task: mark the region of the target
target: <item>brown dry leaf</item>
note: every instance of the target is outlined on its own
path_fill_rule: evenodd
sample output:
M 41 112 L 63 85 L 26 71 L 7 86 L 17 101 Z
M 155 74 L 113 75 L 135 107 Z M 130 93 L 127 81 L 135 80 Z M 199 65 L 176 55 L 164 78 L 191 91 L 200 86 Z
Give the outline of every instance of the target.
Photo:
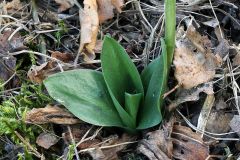
M 56 0 L 54 1 L 60 5 L 58 12 L 61 12 L 66 10 L 72 7 L 73 5 L 74 7 L 74 1 L 72 0 Z
M 79 53 L 84 56 L 83 57 L 85 61 L 89 61 L 95 59 L 95 51 L 96 47 L 99 24 L 113 17 L 114 15 L 113 11 L 116 7 L 116 10 L 120 13 L 122 7 L 124 3 L 124 0 L 84 0 L 84 7 L 83 11 L 80 11 L 80 17 L 81 33 L 80 42 Z
M 41 133 L 37 138 L 36 143 L 40 146 L 46 149 L 48 149 L 52 146 L 56 144 L 59 140 L 59 138 L 57 138 L 54 134 L 46 133 Z
M 124 0 L 111 0 L 113 6 L 116 8 L 119 13 L 121 13 L 122 9 L 121 9 L 124 4 Z
M 5 10 L 17 10 L 21 8 L 22 8 L 22 2 L 21 4 L 20 0 L 12 0 L 12 1 L 5 4 L 4 7 Z
M 201 86 L 196 87 L 198 88 L 186 89 L 181 90 L 179 94 L 175 100 L 171 102 L 172 103 L 168 106 L 168 110 L 171 111 L 175 109 L 176 107 L 185 102 L 191 101 L 195 101 L 199 100 L 199 95 L 202 91 L 203 92 L 209 95 L 210 95 L 214 93 L 213 89 L 213 85 L 211 84 L 204 84 Z
M 71 125 L 70 127 L 72 135 L 73 139 L 74 137 L 75 142 L 77 142 L 81 141 L 81 140 L 87 132 L 89 132 L 88 135 L 94 135 L 95 133 L 93 129 L 91 130 L 92 125 L 85 123 L 80 123 L 82 124 Z M 77 146 L 80 150 L 88 148 L 90 148 L 95 145 L 101 142 L 101 141 L 102 140 L 97 137 L 93 138 L 95 139 L 86 140 L 82 143 Z M 69 130 L 67 130 L 62 133 L 63 140 L 64 140 L 66 144 L 70 144 L 72 143 L 72 139 L 70 135 Z
M 121 9 L 124 4 L 124 0 L 97 0 L 98 8 L 99 22 L 102 23 L 109 19 L 113 18 L 114 16 L 114 14 L 113 9 L 114 11 L 115 7 L 120 14 L 122 10 Z
M 41 124 L 49 123 L 62 124 L 75 124 L 80 123 L 80 120 L 74 116 L 66 110 L 57 106 L 54 106 L 48 105 L 44 108 L 35 108 L 30 111 L 27 112 L 25 121 L 28 123 Z
M 240 124 L 240 116 L 238 115 L 234 115 L 234 116 L 230 122 L 230 124 L 229 124 L 232 130 L 237 133 L 240 138 L 240 126 L 239 128 Z
M 71 54 L 67 53 L 63 53 L 58 51 L 55 51 L 47 50 L 51 53 L 51 57 L 55 58 L 61 61 L 66 63 L 74 60 L 74 58 Z
M 114 160 L 118 159 L 118 157 L 117 153 L 124 149 L 127 145 L 128 144 L 117 145 L 126 142 L 130 142 L 136 138 L 125 134 L 123 136 L 119 138 L 117 135 L 113 135 L 109 137 L 102 140 L 102 142 L 106 142 L 99 146 L 97 147 L 93 150 L 89 150 L 88 152 L 92 157 L 93 159 L 102 160 Z M 117 146 L 107 148 L 109 146 L 113 146 L 111 145 L 115 145 Z M 105 146 L 106 148 L 104 148 Z
M 146 138 L 147 136 L 147 138 L 140 141 L 137 149 L 138 151 L 148 157 L 148 159 L 155 160 L 168 160 L 172 159 L 172 155 L 173 147 L 172 141 L 170 136 L 172 131 L 173 124 L 175 120 L 175 118 L 172 118 L 169 122 L 164 125 L 163 129 L 147 133 Z
M 188 89 L 196 86 L 200 84 L 205 83 L 209 81 L 214 78 L 215 74 L 215 68 L 219 65 L 217 59 L 211 52 L 211 43 L 207 36 L 202 36 L 197 32 L 193 26 L 189 26 L 188 30 L 187 28 L 186 36 L 182 35 L 180 35 L 180 39 L 177 40 L 176 44 L 177 48 L 175 49 L 174 60 L 173 62 L 175 66 L 175 76 L 179 83 L 180 84 L 182 84 L 183 88 Z
M 213 133 L 225 133 L 229 131 L 230 129 L 230 125 L 229 125 L 232 118 L 233 118 L 233 114 L 231 113 L 225 113 L 222 111 L 216 111 L 212 110 L 210 114 L 207 121 L 206 127 L 206 131 Z
M 39 66 L 34 65 L 32 66 L 31 67 L 28 72 L 27 74 L 29 78 L 32 82 L 38 83 L 42 83 L 45 78 L 46 78 L 48 74 L 48 70 L 52 68 L 49 66 L 49 62 L 46 62 L 44 63 Z
M 103 42 L 102 40 L 97 40 L 96 43 L 95 50 L 94 48 L 95 53 L 101 53 Z
M 174 125 L 172 134 L 173 148 L 173 157 L 177 159 L 192 160 L 202 160 L 206 159 L 209 155 L 209 146 L 205 145 L 201 137 L 201 134 L 196 133 L 191 130 L 190 128 L 183 126 L 178 125 Z
M 19 50 L 28 48 L 23 44 L 23 39 L 19 33 L 18 32 L 16 33 L 12 36 L 12 34 L 14 31 L 13 29 L 7 28 L 6 29 L 1 32 L 3 33 L 0 33 L 0 56 L 1 54 L 0 63 L 0 79 L 4 81 L 6 81 L 15 73 L 16 61 L 17 60 L 15 57 L 11 56 L 8 55 L 9 52 L 13 52 Z M 14 79 L 13 82 L 14 84 L 18 84 L 17 79 Z M 12 37 L 10 40 L 8 40 L 11 35 Z
M 226 56 L 227 54 L 228 56 L 230 47 L 228 41 L 224 39 L 221 39 L 218 46 L 215 48 L 214 54 L 219 64 L 222 64 L 223 62 L 223 60 Z
M 29 70 L 27 75 L 30 80 L 35 83 L 42 83 L 45 78 L 50 75 L 56 72 L 58 68 L 57 65 L 56 61 L 51 60 L 49 61 L 44 63 L 39 66 L 33 65 Z M 59 60 L 66 63 L 69 62 L 73 61 L 73 56 L 71 54 L 59 52 L 60 51 L 53 51 L 49 50 L 50 54 L 51 52 L 51 57 Z M 65 69 L 68 69 L 66 66 Z
M 8 56 L 4 57 L 1 57 L 0 62 L 0 79 L 4 81 L 7 81 L 13 74 L 14 76 L 16 64 L 16 58 L 12 56 Z
M 221 96 L 220 98 L 216 100 L 216 110 L 222 110 L 228 108 L 228 105 L 227 104 Z
M 233 64 L 231 65 L 236 66 L 240 65 L 240 54 L 237 53 L 233 59 Z
M 232 64 L 233 66 L 237 66 L 240 65 L 240 44 L 237 45 L 233 44 L 233 46 L 232 46 L 236 53 L 235 57 L 233 59 L 233 63 Z
M 164 132 L 164 130 L 156 130 L 156 131 L 148 133 L 148 138 L 146 139 L 144 139 L 139 142 L 138 151 L 148 157 L 149 159 L 154 160 L 170 160 L 172 156 L 172 152 L 173 148 L 172 142 L 169 137 L 166 136 Z
M 24 39 L 23 41 L 23 39 L 19 33 L 18 32 L 13 35 L 11 34 L 15 31 L 9 28 L 6 29 L 2 32 L 4 33 L 0 33 L 0 52 L 1 54 L 5 54 L 6 56 L 7 52 L 13 52 L 19 50 L 28 48 L 23 44 Z M 12 38 L 9 40 L 8 40 L 11 35 L 12 37 Z
M 84 9 L 81 13 L 80 11 L 80 18 L 81 32 L 80 45 L 79 52 L 84 56 L 84 60 L 87 61 L 95 59 L 95 54 L 94 49 L 96 44 L 97 36 L 99 25 L 99 20 L 98 15 L 97 4 L 96 0 L 84 0 Z

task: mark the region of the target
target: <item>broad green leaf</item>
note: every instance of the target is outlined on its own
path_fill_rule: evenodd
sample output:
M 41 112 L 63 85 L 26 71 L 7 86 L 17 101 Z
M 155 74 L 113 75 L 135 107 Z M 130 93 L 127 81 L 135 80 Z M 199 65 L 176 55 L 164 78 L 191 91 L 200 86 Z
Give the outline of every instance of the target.
M 71 112 L 77 117 L 82 120 L 91 124 L 102 126 L 113 126 L 124 127 L 122 122 L 108 92 L 108 90 L 103 78 L 101 72 L 94 71 L 92 70 L 82 69 L 80 70 L 73 70 L 55 74 L 46 79 L 44 83 L 51 97 L 52 97 L 57 101 L 62 104 Z
M 163 97 L 162 97 L 166 89 L 168 71 L 167 60 L 166 46 L 164 42 L 164 40 L 161 40 L 162 47 L 162 51 L 159 61 L 157 58 L 156 64 L 153 64 L 148 67 L 151 67 L 147 69 L 144 74 L 142 74 L 142 79 L 149 79 L 149 75 L 151 77 L 145 98 L 144 104 L 139 110 L 139 118 L 138 116 L 139 123 L 137 129 L 143 129 L 147 128 L 152 127 L 160 123 L 162 119 L 161 113 L 161 109 L 160 108 L 163 102 Z M 148 71 L 149 71 L 149 73 L 145 73 Z M 148 76 L 148 77 L 144 77 L 144 76 Z
M 137 69 L 126 52 L 122 46 L 118 44 L 118 42 L 111 38 L 107 36 L 106 36 L 103 44 L 101 56 L 102 68 L 103 76 L 107 86 L 110 94 L 117 110 L 124 124 L 131 128 L 134 127 L 134 123 L 135 123 L 130 115 L 126 112 L 125 108 L 121 107 L 125 105 L 125 92 L 130 93 L 128 94 L 141 93 L 144 95 L 144 91 L 139 73 L 138 73 Z
M 137 115 L 139 107 L 141 103 L 142 97 L 143 97 L 142 93 L 134 94 L 125 93 L 125 109 L 127 112 L 133 119 L 135 127 L 136 128 Z
M 108 87 L 121 105 L 124 105 L 124 98 L 125 92 L 132 94 L 135 93 L 144 93 L 140 75 L 139 74 L 137 69 L 132 61 L 124 49 L 118 42 L 111 38 L 107 36 L 106 36 L 104 40 L 101 57 L 103 75 L 106 83 Z

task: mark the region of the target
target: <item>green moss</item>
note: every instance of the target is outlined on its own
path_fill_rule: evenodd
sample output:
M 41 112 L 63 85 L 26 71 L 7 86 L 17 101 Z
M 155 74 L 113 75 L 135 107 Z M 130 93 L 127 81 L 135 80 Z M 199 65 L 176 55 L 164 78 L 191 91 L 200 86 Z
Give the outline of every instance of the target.
M 57 46 L 59 47 L 60 46 L 60 42 L 61 38 L 64 34 L 68 32 L 68 30 L 63 20 L 59 20 L 58 23 L 58 27 L 60 30 L 56 32 L 55 31 L 55 35 L 54 33 L 56 40 L 57 38 Z
M 36 136 L 40 134 L 43 130 L 41 128 L 35 125 L 30 125 L 25 123 L 25 120 L 26 112 L 32 109 L 33 108 L 43 107 L 44 106 L 52 101 L 48 96 L 44 94 L 43 89 L 44 89 L 42 85 L 34 85 L 24 84 L 21 88 L 19 93 L 17 95 L 13 96 L 8 99 L 3 101 L 0 105 L 0 136 L 7 136 L 14 144 L 18 144 L 24 146 L 19 138 L 16 136 L 15 131 L 16 131 L 23 136 L 25 137 L 23 138 L 34 146 L 36 140 Z M 0 150 L 0 154 L 2 152 L 1 151 L 2 147 Z M 21 156 L 18 158 L 21 159 Z

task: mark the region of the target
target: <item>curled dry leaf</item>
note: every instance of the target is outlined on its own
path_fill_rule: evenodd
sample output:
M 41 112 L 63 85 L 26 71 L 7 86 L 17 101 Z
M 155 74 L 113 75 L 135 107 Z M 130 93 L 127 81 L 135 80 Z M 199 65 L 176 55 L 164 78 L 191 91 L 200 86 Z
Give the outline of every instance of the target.
M 183 126 L 175 125 L 167 125 L 169 126 L 167 130 L 159 130 L 152 132 L 148 133 L 148 139 L 141 140 L 138 147 L 138 151 L 142 153 L 152 160 L 169 160 L 173 158 L 173 157 L 177 159 L 192 160 L 201 160 L 206 159 L 209 155 L 209 146 L 204 144 L 200 134 L 193 132 L 190 128 Z M 168 138 L 168 134 L 172 136 Z
M 209 155 L 209 146 L 205 145 L 202 139 L 200 134 L 193 132 L 190 128 L 183 126 L 178 125 L 174 125 L 172 134 L 173 148 L 173 157 L 177 159 L 192 160 L 202 160 L 206 159 Z
M 51 57 L 55 58 L 61 61 L 66 63 L 74 60 L 74 58 L 71 54 L 67 53 L 63 53 L 58 51 L 55 51 L 47 50 L 51 53 Z
M 175 120 L 173 117 L 169 122 L 164 125 L 163 129 L 147 133 L 146 137 L 148 138 L 142 140 L 139 142 L 137 150 L 141 153 L 148 157 L 148 159 L 155 160 L 168 160 L 172 159 L 173 146 L 172 141 L 170 136 L 172 131 L 173 124 Z
M 27 74 L 30 80 L 35 83 L 42 83 L 45 78 L 50 75 L 54 73 L 57 69 L 56 67 L 58 66 L 56 62 L 52 60 L 49 61 L 44 63 L 39 66 L 34 65 L 29 69 L 28 74 Z M 51 52 L 51 57 L 59 60 L 66 63 L 74 60 L 72 55 L 68 53 L 64 53 L 57 51 L 51 51 L 49 50 L 50 54 Z
M 30 111 L 27 112 L 25 121 L 28 123 L 41 124 L 49 123 L 62 124 L 75 124 L 80 123 L 80 120 L 74 116 L 66 110 L 57 106 L 54 106 L 48 105 L 44 108 L 35 108 Z
M 59 140 L 56 135 L 48 133 L 41 133 L 37 138 L 36 143 L 40 146 L 46 149 L 48 149 L 52 146 L 56 144 Z
M 156 130 L 156 131 L 149 133 L 148 134 L 148 139 L 144 139 L 140 141 L 138 148 L 138 151 L 148 157 L 149 159 L 154 160 L 170 160 L 172 156 L 172 152 L 173 148 L 172 142 L 170 139 L 170 137 L 168 137 L 165 135 L 163 130 Z
M 84 60 L 87 61 L 92 60 L 95 58 L 95 54 L 94 49 L 96 44 L 97 36 L 99 25 L 99 20 L 98 15 L 97 4 L 96 0 L 84 0 L 84 10 L 82 11 L 80 11 L 80 20 L 81 30 L 80 45 L 79 52 L 84 56 Z
M 195 101 L 199 100 L 199 95 L 202 91 L 203 92 L 209 95 L 210 95 L 214 93 L 213 89 L 213 85 L 211 84 L 204 84 L 195 88 L 189 89 L 182 89 L 175 100 L 168 106 L 168 110 L 171 111 L 175 109 L 176 107 L 182 103 L 190 101 Z
M 52 68 L 49 66 L 49 62 L 46 62 L 44 63 L 39 66 L 34 65 L 30 67 L 32 68 L 29 69 L 27 76 L 28 74 L 29 79 L 33 82 L 38 83 L 42 83 L 42 81 L 46 78 L 48 74 L 48 70 Z
M 60 6 L 58 10 L 60 12 L 64 11 L 72 7 L 73 5 L 74 7 L 74 1 L 72 0 L 56 0 L 54 1 L 60 5 Z
M 179 83 L 182 84 L 183 88 L 189 89 L 203 83 L 205 83 L 209 81 L 214 78 L 215 74 L 215 68 L 219 65 L 217 59 L 211 52 L 211 43 L 207 36 L 202 36 L 197 32 L 193 26 L 189 26 L 189 27 L 186 32 L 186 36 L 183 35 L 179 35 L 182 36 L 177 40 L 176 44 L 177 48 L 175 49 L 174 60 L 173 62 L 175 66 L 175 76 Z
M 115 7 L 120 14 L 122 10 L 121 9 L 124 4 L 124 1 L 122 0 L 97 0 L 98 6 L 98 12 L 99 18 L 99 22 L 102 23 L 105 21 L 114 17 L 114 9 Z
M 97 35 L 99 26 L 99 23 L 102 23 L 107 20 L 111 18 L 113 18 L 114 15 L 113 10 L 116 9 L 119 13 L 122 11 L 121 9 L 124 3 L 124 0 L 84 0 L 84 7 L 83 11 L 80 11 L 80 19 L 81 31 L 80 44 L 79 53 L 80 53 L 84 56 L 84 60 L 87 61 L 93 60 L 95 57 L 95 49 L 99 50 L 97 46 L 96 48 L 97 39 Z

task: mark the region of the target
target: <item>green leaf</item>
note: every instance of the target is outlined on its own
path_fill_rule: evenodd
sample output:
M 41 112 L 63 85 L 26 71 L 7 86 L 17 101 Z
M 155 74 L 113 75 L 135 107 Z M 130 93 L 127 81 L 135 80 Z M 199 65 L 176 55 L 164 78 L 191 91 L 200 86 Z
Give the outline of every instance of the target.
M 124 49 L 118 42 L 111 38 L 107 36 L 106 36 L 104 40 L 101 57 L 102 66 L 103 74 L 105 81 L 108 87 L 118 101 L 121 105 L 124 105 L 124 98 L 125 92 L 132 94 L 137 93 L 144 93 L 140 75 L 139 74 L 137 69 L 132 61 Z
M 122 122 L 116 110 L 109 94 L 101 72 L 94 71 L 92 70 L 83 69 L 79 70 L 73 70 L 55 74 L 46 79 L 44 83 L 51 97 L 53 97 L 57 101 L 62 104 L 71 112 L 77 117 L 82 120 L 91 124 L 102 126 L 114 126 L 123 127 Z
M 130 93 L 128 94 L 142 93 L 142 95 L 144 95 L 144 91 L 139 73 L 138 73 L 137 69 L 126 52 L 122 46 L 118 44 L 118 42 L 111 38 L 107 36 L 106 36 L 104 40 L 101 57 L 103 75 L 110 94 L 117 110 L 124 124 L 131 128 L 134 127 L 135 122 L 134 121 L 132 117 L 126 112 L 125 108 L 121 107 L 125 105 L 125 92 Z
M 145 93 L 146 93 L 150 82 L 152 76 L 155 70 L 158 69 L 158 66 L 160 62 L 160 57 L 158 57 L 155 59 L 143 70 L 141 75 L 142 81 L 144 88 Z
M 127 112 L 133 119 L 135 127 L 136 128 L 137 115 L 139 107 L 141 103 L 142 97 L 143 97 L 142 93 L 134 94 L 125 93 L 125 107 Z
M 176 0 L 165 0 L 164 2 L 165 10 L 164 8 L 165 22 L 165 40 L 167 51 L 168 67 L 170 68 L 171 63 L 172 65 L 173 54 L 174 56 L 175 43 L 176 25 Z
M 162 52 L 160 58 L 158 58 L 150 64 L 146 70 L 142 73 L 142 78 L 144 82 L 145 80 L 145 84 L 147 83 L 146 80 L 150 79 L 148 86 L 147 92 L 145 98 L 144 104 L 139 110 L 139 118 L 138 116 L 139 123 L 137 129 L 143 129 L 147 128 L 152 127 L 160 123 L 162 119 L 161 112 L 160 108 L 163 102 L 163 95 L 166 89 L 168 74 L 167 57 L 166 50 L 166 46 L 164 42 L 165 41 L 161 39 L 162 48 Z

